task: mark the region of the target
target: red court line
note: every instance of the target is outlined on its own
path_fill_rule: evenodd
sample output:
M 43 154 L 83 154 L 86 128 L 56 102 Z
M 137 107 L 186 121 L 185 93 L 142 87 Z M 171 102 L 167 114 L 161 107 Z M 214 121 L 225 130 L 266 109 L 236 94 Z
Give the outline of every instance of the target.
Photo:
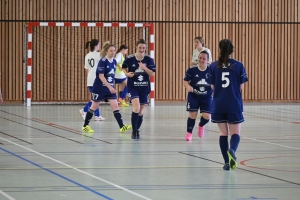
M 73 131 L 79 133 L 81 133 L 81 131 L 78 131 L 78 130 L 63 126 L 49 122 L 36 118 L 32 118 L 32 120 L 38 121 L 44 124 L 49 126 L 56 127 L 64 129 Z
M 253 166 L 245 164 L 246 162 L 255 160 L 270 159 L 278 158 L 293 157 L 300 157 L 299 155 L 297 156 L 282 156 L 270 157 L 254 158 L 241 161 L 240 164 L 247 167 L 259 169 L 274 171 L 289 172 L 300 172 L 300 171 L 285 170 L 275 169 L 266 168 Z

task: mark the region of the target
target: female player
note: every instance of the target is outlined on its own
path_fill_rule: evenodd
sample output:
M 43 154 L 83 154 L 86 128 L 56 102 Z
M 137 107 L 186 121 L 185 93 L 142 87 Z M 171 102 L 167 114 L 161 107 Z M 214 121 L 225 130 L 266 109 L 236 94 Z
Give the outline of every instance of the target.
M 192 141 L 192 131 L 194 127 L 197 116 L 198 110 L 200 107 L 200 112 L 202 115 L 200 121 L 198 125 L 198 135 L 201 139 L 204 135 L 204 125 L 209 122 L 210 116 L 210 110 L 212 98 L 212 91 L 211 86 L 207 83 L 209 67 L 207 65 L 209 58 L 209 53 L 205 51 L 201 51 L 198 57 L 198 63 L 197 67 L 193 67 L 188 69 L 185 76 L 184 81 L 184 86 L 188 91 L 186 110 L 189 111 L 189 117 L 187 121 L 187 133 L 185 139 L 187 141 Z
M 128 107 L 130 105 L 125 102 L 125 99 L 128 91 L 127 84 L 127 79 L 125 74 L 122 69 L 122 65 L 128 52 L 128 48 L 126 45 L 122 45 L 120 46 L 115 58 L 117 62 L 117 66 L 116 70 L 115 81 L 116 84 L 120 84 L 120 88 L 119 97 L 120 106 Z
M 220 131 L 219 144 L 225 163 L 223 167 L 224 170 L 236 169 L 237 165 L 235 153 L 238 147 L 240 140 L 241 123 L 244 121 L 243 114 L 243 105 L 241 91 L 244 87 L 244 83 L 248 81 L 247 75 L 244 67 L 242 63 L 236 60 L 232 59 L 230 55 L 233 53 L 233 45 L 230 40 L 224 39 L 219 42 L 219 56 L 218 61 L 214 62 L 210 65 L 210 77 L 209 81 L 213 90 L 213 97 L 211 113 L 212 113 L 211 119 L 213 123 L 217 123 Z M 231 137 L 230 142 L 230 147 L 229 149 L 228 138 L 229 133 Z
M 93 133 L 95 131 L 88 125 L 95 111 L 99 106 L 100 101 L 104 99 L 108 99 L 114 115 L 118 123 L 120 128 L 120 132 L 122 133 L 132 128 L 131 126 L 125 125 L 123 123 L 122 117 L 119 109 L 116 95 L 116 91 L 114 88 L 114 81 L 116 66 L 117 64 L 114 58 L 115 54 L 115 47 L 111 44 L 107 42 L 103 47 L 100 54 L 101 58 L 98 64 L 96 71 L 96 78 L 92 90 L 92 104 L 86 115 L 85 121 L 82 130 L 89 133 Z
M 204 40 L 203 38 L 198 36 L 194 38 L 195 48 L 193 51 L 192 58 L 192 62 L 190 64 L 191 66 L 199 64 L 198 63 L 198 58 L 199 54 L 201 51 L 205 51 L 208 52 L 209 56 L 208 63 L 211 63 L 212 61 L 212 57 L 210 49 L 206 48 L 205 45 Z
M 98 40 L 96 39 L 92 39 L 92 40 L 86 43 L 85 47 L 88 48 L 90 45 L 90 51 L 85 57 L 85 64 L 84 68 L 88 70 L 87 82 L 87 86 L 90 92 L 92 92 L 93 83 L 94 83 L 96 76 L 96 68 L 100 59 L 99 48 L 100 48 L 100 44 Z M 84 108 L 79 110 L 80 113 L 83 119 L 85 119 L 86 114 L 92 104 L 92 101 L 89 101 Z M 95 121 L 102 121 L 106 119 L 100 115 L 100 111 L 99 108 L 97 108 L 94 113 L 95 117 Z
M 153 59 L 149 56 L 145 54 L 146 48 L 146 44 L 145 40 L 141 39 L 136 42 L 136 53 L 132 55 L 128 56 L 128 57 L 124 62 L 122 66 L 125 74 L 128 78 L 128 84 L 127 82 L 129 96 L 131 100 L 133 106 L 132 117 L 131 119 L 132 123 L 132 132 L 131 139 L 140 139 L 139 129 L 142 123 L 143 119 L 143 110 L 144 106 L 148 101 L 148 96 L 150 92 L 150 76 L 154 76 L 156 69 Z

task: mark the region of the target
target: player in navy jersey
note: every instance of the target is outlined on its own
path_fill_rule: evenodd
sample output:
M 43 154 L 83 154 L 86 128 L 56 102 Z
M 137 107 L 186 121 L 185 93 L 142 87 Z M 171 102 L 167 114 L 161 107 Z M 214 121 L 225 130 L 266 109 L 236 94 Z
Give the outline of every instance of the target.
M 101 58 L 98 64 L 96 71 L 96 78 L 93 85 L 92 94 L 92 104 L 86 115 L 85 121 L 82 130 L 89 133 L 93 133 L 94 132 L 89 125 L 89 123 L 93 115 L 95 110 L 99 107 L 100 101 L 105 100 L 103 99 L 108 99 L 114 115 L 118 123 L 120 128 L 120 132 L 124 132 L 127 130 L 131 129 L 131 126 L 125 125 L 123 123 L 122 117 L 119 109 L 117 100 L 116 91 L 114 87 L 114 80 L 116 67 L 117 63 L 114 58 L 116 51 L 114 46 L 110 43 L 106 43 L 103 48 L 100 54 Z
M 202 115 L 200 121 L 198 125 L 198 135 L 201 139 L 204 135 L 204 125 L 209 122 L 210 116 L 210 111 L 212 96 L 212 90 L 210 84 L 208 84 L 207 80 L 209 77 L 209 68 L 207 65 L 209 58 L 209 53 L 206 51 L 202 51 L 198 56 L 198 65 L 190 67 L 187 71 L 184 80 L 184 85 L 188 92 L 186 110 L 189 111 L 189 117 L 187 121 L 187 133 L 185 139 L 187 141 L 192 141 L 192 131 L 194 127 L 196 118 L 197 118 L 198 110 L 200 107 L 200 112 Z
M 140 139 L 139 130 L 143 120 L 143 110 L 144 106 L 148 101 L 148 96 L 150 92 L 150 76 L 154 76 L 156 69 L 153 59 L 149 56 L 145 54 L 146 44 L 144 40 L 140 39 L 136 44 L 136 53 L 127 57 L 122 66 L 125 74 L 128 78 L 127 86 L 128 88 L 128 94 L 131 100 L 133 106 L 132 117 L 131 119 L 132 123 L 132 132 L 131 139 Z
M 238 147 L 240 140 L 241 123 L 244 121 L 243 113 L 243 106 L 241 90 L 243 89 L 244 83 L 248 81 L 247 75 L 244 67 L 242 63 L 229 57 L 233 52 L 233 45 L 230 40 L 224 39 L 219 42 L 219 57 L 218 61 L 214 62 L 210 65 L 210 76 L 209 81 L 213 90 L 213 98 L 211 110 L 211 121 L 214 123 L 218 123 L 220 133 L 219 144 L 225 163 L 223 167 L 224 170 L 236 169 L 237 163 L 235 153 Z M 230 133 L 230 148 L 228 142 L 228 136 Z

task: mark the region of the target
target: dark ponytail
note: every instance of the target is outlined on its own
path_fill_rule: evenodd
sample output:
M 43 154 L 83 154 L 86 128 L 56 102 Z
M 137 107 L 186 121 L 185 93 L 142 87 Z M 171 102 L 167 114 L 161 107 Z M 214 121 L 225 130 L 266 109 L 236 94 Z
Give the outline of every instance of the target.
M 226 68 L 231 69 L 233 68 L 230 66 L 229 60 L 230 56 L 233 52 L 233 45 L 231 41 L 227 39 L 224 39 L 219 42 L 219 57 L 217 62 L 217 66 L 222 69 L 224 65 Z
M 99 44 L 99 40 L 95 39 L 91 39 L 93 40 L 86 42 L 85 47 L 87 50 L 90 45 L 90 51 L 94 51 L 96 45 L 97 46 Z

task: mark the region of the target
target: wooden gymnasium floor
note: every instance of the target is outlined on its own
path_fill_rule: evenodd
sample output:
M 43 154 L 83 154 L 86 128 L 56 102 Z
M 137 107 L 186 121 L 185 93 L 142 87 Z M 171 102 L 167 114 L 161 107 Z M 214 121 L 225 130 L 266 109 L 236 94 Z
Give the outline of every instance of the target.
M 154 108 L 146 107 L 140 141 L 133 141 L 130 137 L 131 131 L 120 135 L 116 122 L 108 105 L 101 105 L 100 110 L 107 121 L 101 122 L 91 122 L 91 126 L 95 129 L 95 134 L 91 135 L 82 134 L 81 129 L 83 121 L 78 111 L 82 105 L 33 105 L 33 107 L 5 105 L 0 106 L 0 200 L 90 200 L 107 199 L 130 200 L 146 199 L 161 200 L 225 200 L 270 199 L 295 200 L 300 199 L 300 108 L 299 104 L 277 104 L 273 103 L 245 104 L 245 121 L 242 125 L 241 141 L 237 154 L 239 165 L 235 171 L 223 171 L 222 166 L 223 160 L 219 149 L 217 124 L 207 123 L 205 137 L 202 139 L 198 138 L 195 127 L 193 142 L 184 142 L 187 114 L 184 103 L 157 103 Z M 125 123 L 130 123 L 131 107 L 121 109 Z

